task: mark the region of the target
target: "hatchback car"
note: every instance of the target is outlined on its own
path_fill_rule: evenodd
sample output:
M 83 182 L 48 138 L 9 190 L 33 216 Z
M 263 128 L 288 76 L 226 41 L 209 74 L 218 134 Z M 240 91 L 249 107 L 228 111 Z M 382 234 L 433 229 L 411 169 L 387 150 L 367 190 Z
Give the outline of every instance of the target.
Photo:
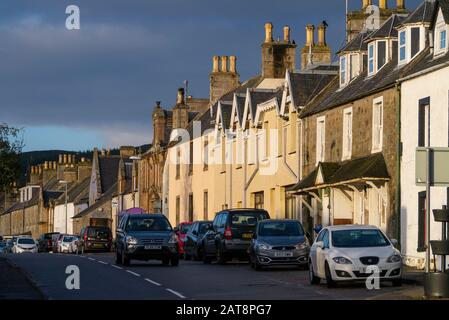
M 192 223 L 190 222 L 182 222 L 184 223 L 180 223 L 178 227 L 174 229 L 178 237 L 178 251 L 181 256 L 185 255 L 184 254 L 184 245 L 187 233 L 191 227 Z
M 194 258 L 196 260 L 201 260 L 202 258 L 203 247 L 202 246 L 202 240 L 209 227 L 212 225 L 212 221 L 195 221 L 192 225 L 189 231 L 187 232 L 184 243 L 184 257 L 186 260 L 190 260 L 190 258 Z
M 125 214 L 120 221 L 116 234 L 116 263 L 125 265 L 129 265 L 132 259 L 148 261 L 153 259 L 162 261 L 164 265 L 178 266 L 179 262 L 178 247 L 178 238 L 168 220 L 164 215 L 158 214 Z
M 71 235 L 64 235 L 59 245 L 58 252 L 65 253 L 75 253 L 77 249 L 78 241 L 78 237 Z
M 12 249 L 12 253 L 17 253 L 15 254 L 22 253 L 37 253 L 38 251 L 38 247 L 36 242 L 33 238 L 29 237 L 18 237 L 16 240 L 14 245 Z
M 80 234 L 79 238 L 76 252 L 82 254 L 89 251 L 95 251 L 110 252 L 112 245 L 112 233 L 110 228 L 101 226 L 88 226 L 82 228 Z
M 296 220 L 268 220 L 259 222 L 251 244 L 249 248 L 249 253 L 251 266 L 257 270 L 265 266 L 287 265 L 302 266 L 307 266 L 310 247 L 306 235 L 300 222 Z
M 216 216 L 210 229 L 208 230 L 203 239 L 203 263 L 209 263 L 215 257 L 217 263 L 222 264 L 233 258 L 238 258 L 241 260 L 248 260 L 248 249 L 251 243 L 258 222 L 264 220 L 270 219 L 268 212 L 261 209 L 233 209 L 219 212 Z
M 309 263 L 309 277 L 311 284 L 319 284 L 321 279 L 325 279 L 327 283 L 328 287 L 334 287 L 338 282 L 364 280 L 368 277 L 373 275 L 370 266 L 376 266 L 377 268 L 379 279 L 392 281 L 394 286 L 400 286 L 402 282 L 401 280 L 402 268 L 402 258 L 399 251 L 394 246 L 395 241 L 391 241 L 379 228 L 372 226 L 350 225 L 343 226 L 332 226 L 322 229 L 311 248 Z

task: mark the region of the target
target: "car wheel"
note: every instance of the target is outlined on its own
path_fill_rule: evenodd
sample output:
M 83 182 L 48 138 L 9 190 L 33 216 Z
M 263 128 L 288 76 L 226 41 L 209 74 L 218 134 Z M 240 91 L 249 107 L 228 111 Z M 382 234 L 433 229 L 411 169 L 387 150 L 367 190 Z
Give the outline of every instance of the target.
M 121 263 L 121 259 L 122 259 L 120 254 L 119 254 L 118 250 L 116 250 L 115 261 L 116 264 L 120 264 Z
M 194 255 L 194 259 L 195 261 L 199 261 L 202 260 L 202 256 L 201 249 L 199 246 L 196 250 L 196 254 Z
M 254 264 L 253 262 L 254 268 L 256 271 L 260 271 L 262 270 L 262 266 L 260 264 L 257 259 L 257 257 L 254 258 Z
M 81 254 L 84 254 L 84 246 L 82 246 L 81 249 Z
M 217 263 L 222 265 L 226 263 L 226 258 L 225 256 L 221 245 L 217 245 L 216 252 L 216 259 Z
M 174 254 L 173 254 L 170 259 L 170 262 L 171 266 L 178 266 L 179 264 L 179 256 Z
M 189 260 L 191 259 L 191 256 L 186 253 L 184 253 L 184 260 L 188 261 Z
M 170 258 L 165 256 L 162 258 L 162 264 L 166 266 L 168 266 L 170 262 Z
M 401 287 L 402 285 L 402 278 L 398 278 L 400 279 L 396 279 L 392 280 L 392 285 L 395 287 Z
M 315 285 L 320 283 L 320 278 L 315 276 L 314 269 L 313 271 L 313 266 L 311 262 L 309 262 L 309 281 L 311 285 Z
M 202 260 L 204 264 L 210 264 L 211 262 L 211 258 L 208 256 L 207 255 L 205 251 L 204 251 L 202 255 Z
M 325 266 L 325 275 L 328 289 L 329 288 L 335 288 L 336 286 L 336 282 L 333 280 L 329 265 L 328 264 L 326 261 Z
M 127 256 L 125 252 L 122 252 L 121 255 L 121 259 L 122 263 L 121 264 L 125 266 L 129 266 L 130 264 L 130 258 L 128 257 Z

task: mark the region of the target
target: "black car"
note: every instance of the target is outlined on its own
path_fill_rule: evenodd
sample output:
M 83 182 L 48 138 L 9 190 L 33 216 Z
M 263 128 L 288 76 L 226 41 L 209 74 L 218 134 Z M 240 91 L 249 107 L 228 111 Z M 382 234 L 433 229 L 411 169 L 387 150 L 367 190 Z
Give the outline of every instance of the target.
M 99 226 L 88 226 L 82 228 L 80 233 L 79 240 L 77 246 L 77 253 L 82 253 L 89 251 L 100 251 L 107 252 L 111 251 L 112 243 L 112 233 L 109 227 Z
M 53 251 L 53 241 L 58 237 L 60 233 L 58 232 L 53 232 L 51 233 L 45 233 L 40 236 L 38 240 L 38 252 L 48 252 Z
M 270 219 L 268 212 L 261 209 L 233 209 L 220 212 L 216 215 L 211 227 L 204 236 L 203 241 L 203 246 L 204 250 L 203 257 L 203 263 L 209 263 L 214 257 L 218 263 L 223 265 L 226 261 L 235 257 L 241 259 L 248 260 L 248 249 L 250 245 L 258 222 L 264 220 Z
M 212 224 L 212 221 L 195 221 L 192 225 L 186 235 L 184 246 L 184 256 L 185 260 L 189 260 L 192 258 L 197 261 L 202 259 L 202 250 L 203 252 L 202 241 L 204 236 Z
M 178 249 L 178 238 L 167 218 L 163 215 L 159 214 L 125 214 L 120 221 L 116 234 L 116 263 L 125 265 L 129 265 L 132 259 L 148 261 L 153 259 L 162 261 L 164 265 L 178 266 L 179 262 Z

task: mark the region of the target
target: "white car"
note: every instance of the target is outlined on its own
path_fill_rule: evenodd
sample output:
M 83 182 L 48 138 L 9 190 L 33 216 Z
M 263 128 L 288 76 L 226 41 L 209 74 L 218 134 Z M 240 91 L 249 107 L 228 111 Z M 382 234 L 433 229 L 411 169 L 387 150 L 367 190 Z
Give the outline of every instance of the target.
M 78 239 L 76 236 L 68 235 L 64 235 L 61 240 L 62 241 L 58 242 L 58 252 L 63 253 L 75 253 L 76 251 Z
M 345 225 L 341 226 L 330 226 L 322 229 L 318 235 L 310 250 L 309 265 L 309 278 L 311 284 L 319 284 L 321 279 L 325 279 L 328 287 L 334 287 L 338 282 L 364 280 L 368 277 L 374 275 L 373 272 L 379 271 L 379 280 L 391 280 L 394 286 L 400 286 L 402 283 L 402 257 L 399 251 L 394 246 L 398 241 L 391 240 L 378 228 L 373 226 L 351 225 Z
M 38 251 L 38 246 L 36 242 L 33 238 L 29 237 L 17 237 L 12 248 L 12 253 L 37 253 Z

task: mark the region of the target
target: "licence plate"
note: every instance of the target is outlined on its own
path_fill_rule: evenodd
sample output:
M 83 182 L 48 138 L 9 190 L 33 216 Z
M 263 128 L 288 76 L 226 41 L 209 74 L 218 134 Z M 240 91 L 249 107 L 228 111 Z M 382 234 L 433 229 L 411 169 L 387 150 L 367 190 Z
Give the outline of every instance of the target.
M 275 257 L 292 257 L 293 255 L 293 253 L 291 252 L 276 252 L 275 255 Z
M 242 238 L 245 239 L 251 239 L 253 235 L 251 234 L 253 233 L 244 233 L 243 235 L 242 233 Z
M 99 248 L 101 248 L 105 246 L 102 244 L 94 244 L 94 247 Z
M 163 247 L 160 245 L 145 245 L 145 250 L 159 250 Z

